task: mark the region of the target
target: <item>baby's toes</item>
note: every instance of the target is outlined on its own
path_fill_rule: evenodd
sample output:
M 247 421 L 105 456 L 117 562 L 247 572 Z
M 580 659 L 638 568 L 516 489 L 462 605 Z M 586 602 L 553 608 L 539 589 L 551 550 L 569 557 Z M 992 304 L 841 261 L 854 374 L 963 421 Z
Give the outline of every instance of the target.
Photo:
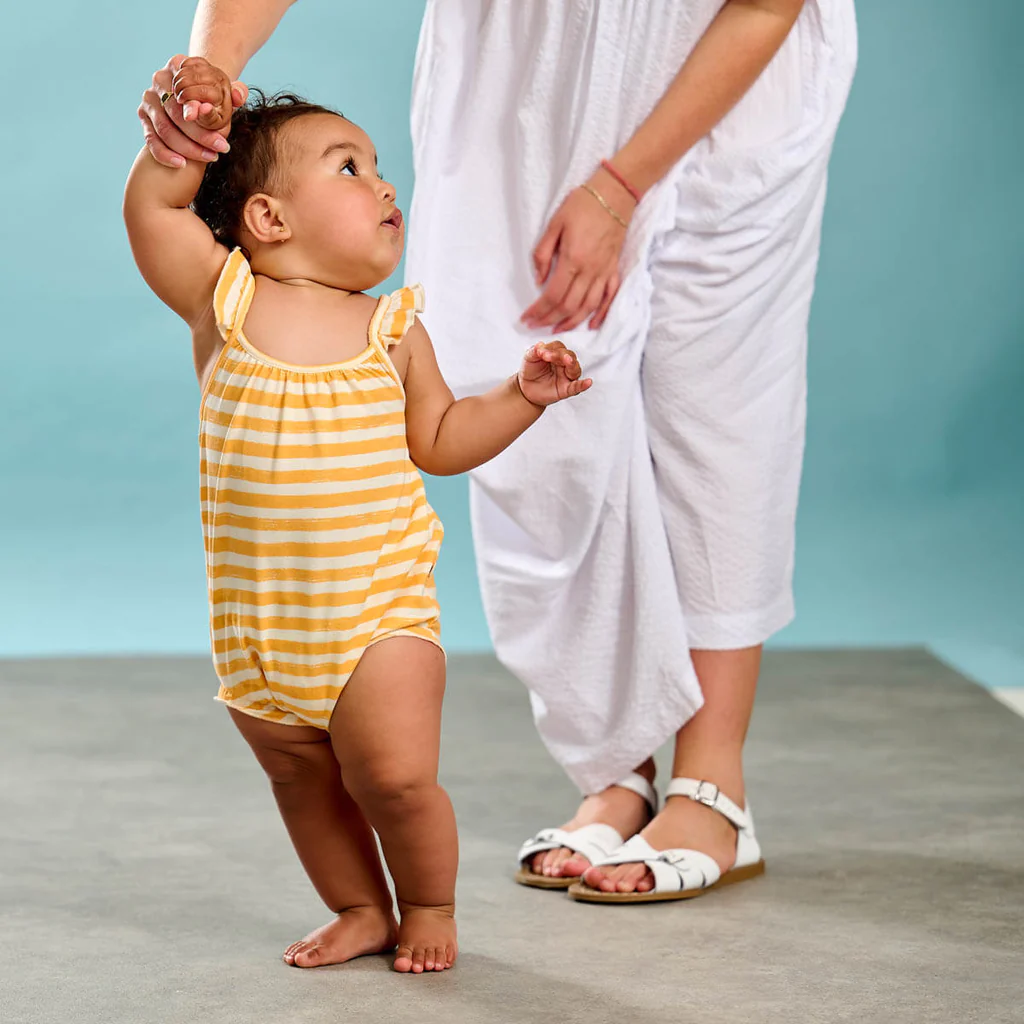
M 301 967 L 313 967 L 318 966 L 321 960 L 321 951 L 319 947 L 315 946 L 309 946 L 296 952 L 294 960 L 295 965 Z
M 396 971 L 403 973 L 407 973 L 413 970 L 413 951 L 411 947 L 407 946 L 399 946 L 397 950 L 393 966 Z
M 412 962 L 412 973 L 422 973 L 424 969 L 424 963 L 426 950 L 422 947 L 415 947 L 413 951 Z

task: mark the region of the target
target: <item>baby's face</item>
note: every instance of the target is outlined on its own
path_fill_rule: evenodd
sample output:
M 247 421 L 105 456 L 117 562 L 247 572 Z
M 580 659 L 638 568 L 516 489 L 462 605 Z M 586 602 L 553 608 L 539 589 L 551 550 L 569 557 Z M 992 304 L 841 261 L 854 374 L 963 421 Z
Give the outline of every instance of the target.
M 359 127 L 338 116 L 326 114 L 306 115 L 286 125 L 277 142 L 286 159 L 287 190 L 282 202 L 293 240 L 325 267 L 339 286 L 357 292 L 378 285 L 395 270 L 403 254 L 405 234 L 404 220 L 395 202 L 395 189 L 378 175 L 376 151 L 369 137 Z

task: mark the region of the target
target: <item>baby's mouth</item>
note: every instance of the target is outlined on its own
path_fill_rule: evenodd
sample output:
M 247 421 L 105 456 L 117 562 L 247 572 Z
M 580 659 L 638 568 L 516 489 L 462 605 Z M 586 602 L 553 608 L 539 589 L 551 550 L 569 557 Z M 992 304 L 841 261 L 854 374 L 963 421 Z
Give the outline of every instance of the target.
M 385 225 L 392 227 L 397 231 L 401 228 L 403 221 L 403 216 L 401 212 L 397 207 L 390 216 L 381 222 L 383 227 Z

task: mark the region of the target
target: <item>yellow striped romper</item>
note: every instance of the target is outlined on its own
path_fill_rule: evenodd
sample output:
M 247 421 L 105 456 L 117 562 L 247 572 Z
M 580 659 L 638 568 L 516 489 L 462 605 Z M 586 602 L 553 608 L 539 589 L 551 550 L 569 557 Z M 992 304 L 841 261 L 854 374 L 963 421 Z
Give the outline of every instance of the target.
M 404 389 L 386 349 L 402 339 L 423 307 L 421 287 L 404 288 L 380 299 L 368 329 L 368 346 L 358 357 L 334 365 L 305 367 L 275 361 L 256 350 L 246 338 L 243 324 L 255 290 L 254 274 L 238 248 L 230 254 L 215 289 L 214 311 L 225 345 L 206 385 L 200 410 L 201 496 L 209 595 L 213 657 L 220 683 L 217 699 L 241 711 L 274 722 L 327 728 L 336 700 L 369 645 L 399 634 L 418 637 L 441 646 L 433 571 L 444 532 L 406 447 Z

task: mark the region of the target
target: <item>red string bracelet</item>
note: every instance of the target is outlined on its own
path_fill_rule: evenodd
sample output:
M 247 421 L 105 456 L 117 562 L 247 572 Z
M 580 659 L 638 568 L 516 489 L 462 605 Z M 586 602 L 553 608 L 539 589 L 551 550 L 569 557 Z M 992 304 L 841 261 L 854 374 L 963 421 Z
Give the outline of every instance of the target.
M 639 203 L 643 195 L 625 179 L 611 164 L 607 159 L 601 159 L 600 166 L 606 171 L 624 188 L 628 191 L 635 201 Z

